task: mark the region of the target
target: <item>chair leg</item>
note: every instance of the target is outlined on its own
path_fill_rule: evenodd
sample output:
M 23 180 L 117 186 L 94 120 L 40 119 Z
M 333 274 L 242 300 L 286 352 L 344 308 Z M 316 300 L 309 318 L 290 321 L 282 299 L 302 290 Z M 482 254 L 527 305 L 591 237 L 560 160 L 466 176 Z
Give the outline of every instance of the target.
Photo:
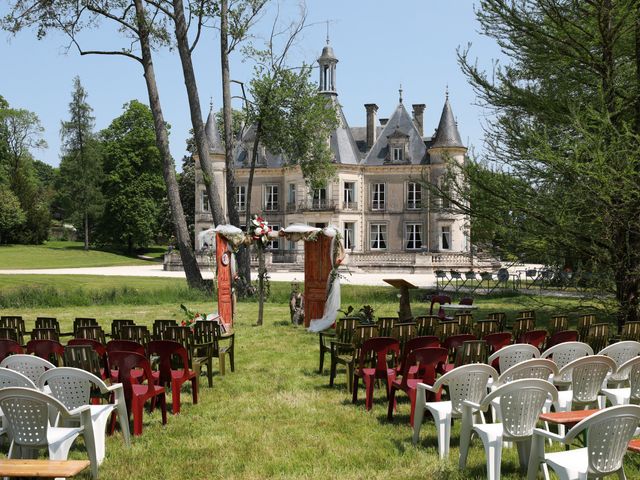
M 334 383 L 334 379 L 336 374 L 336 363 L 334 359 L 333 354 L 331 360 L 330 371 L 329 386 L 333 387 Z
M 544 461 L 544 438 L 538 435 L 534 434 L 532 440 L 530 453 L 528 462 L 527 477 L 528 480 L 536 480 L 540 464 Z
M 138 397 L 134 396 L 131 403 L 131 407 L 133 415 L 134 432 L 134 436 L 138 436 L 142 434 L 143 424 L 142 418 L 144 409 L 143 410 L 143 406 L 139 400 Z
M 366 374 L 364 377 L 366 395 L 365 400 L 366 410 L 369 411 L 372 409 L 373 397 L 374 392 L 375 378 Z
M 412 442 L 414 445 L 418 443 L 420 430 L 423 420 L 425 408 L 425 391 L 421 389 L 418 389 L 416 395 L 415 409 L 414 414 L 413 433 Z
M 352 381 L 353 385 L 352 390 L 352 402 L 353 404 L 357 403 L 358 390 L 359 386 L 359 377 L 358 375 L 354 375 L 354 377 Z
M 213 362 L 212 358 L 209 358 L 206 363 L 207 369 L 207 375 L 209 389 L 213 387 L 213 373 L 212 368 Z
M 117 406 L 116 408 L 118 419 L 126 446 L 129 447 L 131 446 L 129 425 L 129 420 L 126 405 L 124 393 L 121 389 L 115 392 L 116 398 L 116 402 Z M 112 416 L 113 419 L 116 418 Z
M 439 455 L 440 459 L 444 459 L 448 457 L 449 452 L 449 448 L 451 425 L 451 413 L 445 413 L 444 414 L 435 411 L 431 411 L 432 415 L 433 415 L 437 431 L 438 447 Z
M 219 352 L 219 365 L 220 375 L 223 376 L 225 375 L 225 354 L 221 352 L 220 354 Z
M 459 463 L 459 467 L 461 470 L 466 468 L 466 464 L 467 460 L 469 447 L 471 439 L 471 435 L 473 426 L 470 422 L 468 422 L 463 419 L 461 427 L 460 435 L 459 450 L 460 454 Z
M 230 348 L 232 349 L 228 350 L 230 367 L 231 372 L 235 372 L 234 357 L 234 348 Z
M 199 386 L 198 377 L 195 377 L 191 379 L 192 398 L 193 402 L 194 405 L 198 403 Z
M 322 335 L 318 335 L 319 339 L 319 343 L 320 351 L 319 349 L 320 354 L 319 363 L 319 373 L 322 374 L 323 370 L 324 360 L 324 356 L 325 352 L 322 337 Z
M 162 392 L 160 396 L 161 405 L 162 419 L 162 423 L 164 426 L 167 422 L 167 408 L 166 393 Z
M 348 363 L 350 364 L 347 364 L 347 381 L 348 391 L 351 393 L 353 390 L 354 367 L 352 363 Z
M 180 403 L 180 386 L 177 382 L 173 381 L 171 382 L 172 404 L 172 414 L 175 415 L 180 413 L 181 406 Z
M 396 402 L 395 401 L 396 392 L 396 388 L 392 386 L 389 394 L 388 403 L 388 408 L 387 417 L 388 421 L 392 421 L 393 417 L 393 413 L 395 406 Z
M 502 436 L 500 435 L 493 439 L 482 439 L 486 441 L 485 446 L 485 454 L 487 461 L 487 476 L 488 480 L 499 480 L 500 478 L 502 447 Z

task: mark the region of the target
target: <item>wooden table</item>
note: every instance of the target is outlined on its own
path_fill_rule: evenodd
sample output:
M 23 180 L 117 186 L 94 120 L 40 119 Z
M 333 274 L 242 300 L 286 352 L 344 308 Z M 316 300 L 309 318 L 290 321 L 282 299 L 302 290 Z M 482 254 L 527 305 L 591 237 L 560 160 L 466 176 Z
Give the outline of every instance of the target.
M 553 412 L 541 414 L 539 418 L 541 420 L 552 424 L 563 425 L 570 427 L 578 423 L 591 415 L 600 411 L 599 409 L 592 409 L 588 410 L 584 410 L 563 412 Z
M 399 321 L 403 322 L 409 321 L 413 318 L 411 310 L 410 303 L 409 289 L 417 289 L 418 287 L 403 279 L 383 279 L 383 281 L 400 290 L 399 313 Z
M 90 466 L 89 460 L 70 460 L 20 459 L 0 459 L 0 476 L 13 477 L 42 477 L 47 478 L 66 477 L 72 477 L 83 471 L 86 468 Z
M 474 305 L 452 304 L 441 304 L 440 307 L 446 310 L 471 310 L 478 309 L 478 306 Z

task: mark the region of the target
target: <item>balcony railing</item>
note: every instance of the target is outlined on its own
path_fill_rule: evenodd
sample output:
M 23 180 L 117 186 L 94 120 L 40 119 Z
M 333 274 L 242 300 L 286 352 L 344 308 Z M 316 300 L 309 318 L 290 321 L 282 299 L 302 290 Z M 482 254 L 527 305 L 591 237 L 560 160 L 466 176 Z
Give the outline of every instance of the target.
M 358 203 L 356 202 L 343 202 L 342 205 L 342 210 L 355 211 L 359 210 L 358 209 Z
M 301 210 L 318 211 L 328 211 L 335 210 L 336 206 L 332 201 L 323 199 L 312 199 L 307 201 L 306 205 L 301 205 L 300 208 Z

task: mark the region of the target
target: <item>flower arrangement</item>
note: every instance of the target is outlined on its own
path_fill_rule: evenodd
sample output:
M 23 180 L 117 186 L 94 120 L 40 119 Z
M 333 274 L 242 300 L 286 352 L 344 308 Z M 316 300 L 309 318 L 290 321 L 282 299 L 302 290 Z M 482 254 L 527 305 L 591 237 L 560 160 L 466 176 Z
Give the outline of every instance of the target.
M 270 235 L 268 235 L 272 232 L 272 228 L 269 226 L 267 221 L 263 218 L 255 214 L 251 220 L 248 230 L 248 233 L 255 242 L 257 246 L 264 248 L 271 240 Z
M 184 313 L 185 319 L 181 321 L 181 326 L 185 326 L 189 327 L 193 330 L 195 323 L 198 321 L 207 320 L 207 314 L 200 312 L 193 312 L 182 303 L 180 306 Z

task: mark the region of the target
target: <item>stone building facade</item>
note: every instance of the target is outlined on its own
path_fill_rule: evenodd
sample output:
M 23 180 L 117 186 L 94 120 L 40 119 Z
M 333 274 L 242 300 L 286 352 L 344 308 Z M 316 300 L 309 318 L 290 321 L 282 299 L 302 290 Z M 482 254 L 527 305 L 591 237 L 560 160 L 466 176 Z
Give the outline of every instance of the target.
M 429 271 L 437 269 L 469 269 L 473 263 L 469 241 L 468 218 L 448 211 L 446 203 L 432 199 L 422 182 L 440 182 L 449 162 L 464 162 L 467 149 L 462 142 L 447 94 L 437 129 L 432 137 L 424 136 L 424 104 L 413 104 L 411 115 L 403 102 L 401 89 L 398 105 L 387 119 L 377 119 L 377 104 L 365 104 L 366 126 L 350 128 L 341 109 L 336 88 L 337 57 L 328 43 L 318 60 L 320 73 L 319 94 L 329 97 L 335 105 L 339 118 L 339 126 L 332 132 L 330 143 L 337 169 L 336 175 L 324 189 L 309 191 L 298 168 L 286 167 L 282 158 L 260 147 L 252 192 L 250 212 L 262 214 L 274 227 L 284 227 L 293 223 L 303 223 L 315 226 L 335 225 L 341 231 L 348 254 L 348 263 L 352 269 L 374 270 Z M 236 201 L 243 218 L 246 207 L 246 192 L 253 138 L 253 131 L 249 128 L 236 148 Z M 210 148 L 210 156 L 222 202 L 226 210 L 224 152 L 213 114 L 210 112 L 206 127 Z M 200 165 L 196 158 L 196 234 L 211 227 L 212 223 Z M 294 245 L 282 240 L 273 243 L 268 260 L 272 268 L 282 265 L 285 269 L 300 264 L 301 254 Z

